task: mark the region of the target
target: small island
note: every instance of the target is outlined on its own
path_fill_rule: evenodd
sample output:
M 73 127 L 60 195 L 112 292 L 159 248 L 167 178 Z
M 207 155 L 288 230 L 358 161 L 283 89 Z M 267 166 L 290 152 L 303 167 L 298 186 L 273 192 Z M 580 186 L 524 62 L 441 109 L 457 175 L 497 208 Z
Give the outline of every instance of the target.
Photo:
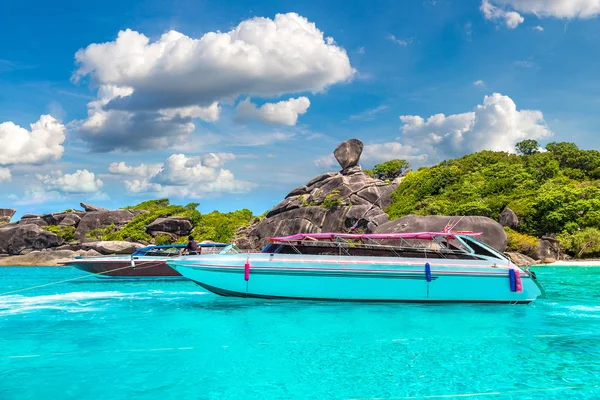
M 226 213 L 215 211 L 203 214 L 197 210 L 198 204 L 174 205 L 167 199 L 150 200 L 116 210 L 110 210 L 85 203 L 80 204 L 82 210 L 73 209 L 41 215 L 24 214 L 19 221 L 9 222 L 17 210 L 0 208 L 0 265 L 57 265 L 75 256 L 87 257 L 111 254 L 129 254 L 146 244 L 184 243 L 191 234 L 197 241 L 234 242 L 247 251 L 256 251 L 266 244 L 269 237 L 316 232 L 399 232 L 443 230 L 449 223 L 455 223 L 455 230 L 484 232 L 483 239 L 498 250 L 506 252 L 519 266 L 573 259 L 582 260 L 600 256 L 600 151 L 579 149 L 574 143 L 550 143 L 543 149 L 535 140 L 526 140 L 516 145 L 515 153 L 483 151 L 412 171 L 407 161 L 396 159 L 377 165 L 371 170 L 363 170 L 359 163 L 364 144 L 359 140 L 352 139 L 338 145 L 334 152 L 342 170 L 321 175 L 294 189 L 278 204 L 258 217 L 247 209 Z

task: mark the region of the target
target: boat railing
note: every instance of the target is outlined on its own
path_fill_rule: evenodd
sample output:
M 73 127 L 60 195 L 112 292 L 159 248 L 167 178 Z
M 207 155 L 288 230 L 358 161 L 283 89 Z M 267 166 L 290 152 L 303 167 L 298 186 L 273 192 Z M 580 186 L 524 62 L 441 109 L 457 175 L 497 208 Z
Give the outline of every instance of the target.
M 420 245 L 414 245 L 406 241 L 401 241 L 409 245 L 391 245 L 374 242 L 368 243 L 358 243 L 343 241 L 332 241 L 328 242 L 322 241 L 314 241 L 308 240 L 306 241 L 298 241 L 280 242 L 280 244 L 285 244 L 291 246 L 298 254 L 303 254 L 296 246 L 338 249 L 345 252 L 350 255 L 347 250 L 356 249 L 385 250 L 400 257 L 399 253 L 412 252 L 423 253 L 424 257 L 429 253 L 433 253 L 443 255 L 469 255 L 470 253 L 465 250 L 458 249 L 456 250 L 447 248 L 440 245 L 436 244 L 435 248 L 424 244 Z

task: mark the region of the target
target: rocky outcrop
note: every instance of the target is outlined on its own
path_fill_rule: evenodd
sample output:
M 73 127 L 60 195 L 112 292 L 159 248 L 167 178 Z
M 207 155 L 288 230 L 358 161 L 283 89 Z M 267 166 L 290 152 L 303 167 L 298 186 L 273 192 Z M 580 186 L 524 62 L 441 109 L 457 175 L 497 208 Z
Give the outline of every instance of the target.
M 0 224 L 2 224 L 9 223 L 12 217 L 16 212 L 16 209 L 0 208 Z
M 82 247 L 85 250 L 92 250 L 96 251 L 101 254 L 105 255 L 114 254 L 131 254 L 141 247 L 144 247 L 144 245 L 137 243 L 122 241 L 98 241 L 94 242 L 88 242 L 83 244 Z
M 12 256 L 6 257 L 0 257 L 0 266 L 61 266 L 65 262 L 70 260 L 77 255 L 88 257 L 98 256 L 101 255 L 93 250 L 85 251 L 81 250 L 77 251 L 68 250 L 49 250 L 33 251 L 25 255 Z
M 66 213 L 63 218 L 57 221 L 59 226 L 68 226 L 77 227 L 80 221 L 81 221 L 81 217 L 79 214 L 75 213 Z
M 364 147 L 363 143 L 359 140 L 355 139 L 350 139 L 338 145 L 334 151 L 334 155 L 336 159 L 342 168 L 342 171 L 358 165 L 360 157 Z
M 388 216 L 383 209 L 390 205 L 392 193 L 400 182 L 399 178 L 390 184 L 374 178 L 363 172 L 358 164 L 358 159 L 362 150 L 362 143 L 357 140 L 351 140 L 341 144 L 336 150 L 336 156 L 343 170 L 337 173 L 328 173 L 317 176 L 305 184 L 294 189 L 278 204 L 266 214 L 266 218 L 240 230 L 237 234 L 236 244 L 243 249 L 259 249 L 265 245 L 270 237 L 282 236 L 300 233 L 331 232 L 372 232 L 380 225 L 388 221 Z
M 517 216 L 516 213 L 509 208 L 507 206 L 502 212 L 499 217 L 499 222 L 502 226 L 509 227 L 513 229 L 517 228 L 519 225 L 519 221 Z
M 87 212 L 80 221 L 75 232 L 75 237 L 80 240 L 86 240 L 86 234 L 96 228 L 103 228 L 114 224 L 116 228 L 119 228 L 132 220 L 135 214 L 127 210 L 115 210 L 113 211 L 99 211 Z
M 437 232 L 441 232 L 450 221 L 460 221 L 454 228 L 455 231 L 462 231 L 483 232 L 482 238 L 485 242 L 501 252 L 505 252 L 507 245 L 507 236 L 502 226 L 497 222 L 489 218 L 480 216 L 471 216 L 467 217 L 455 216 L 431 216 L 409 215 L 380 225 L 376 228 L 375 233 L 406 232 L 421 232 L 426 231 Z
M 530 266 L 536 264 L 536 261 L 532 258 L 526 255 L 520 253 L 512 252 L 506 252 L 505 254 L 509 257 L 514 264 L 521 267 Z
M 107 209 L 102 207 L 101 207 L 81 202 L 80 205 L 86 212 L 106 211 L 111 211 Z
M 38 216 L 29 214 L 25 214 L 18 222 L 15 222 L 20 225 L 25 225 L 34 224 L 41 227 L 47 226 L 48 224 L 45 220 Z
M 193 227 L 191 222 L 191 218 L 187 217 L 167 217 L 163 218 L 159 218 L 152 222 L 146 227 L 146 231 L 154 236 L 159 232 L 177 234 L 175 235 L 182 236 L 189 235 L 192 231 Z
M 64 241 L 55 234 L 41 229 L 38 225 L 32 224 L 11 224 L 7 226 L 0 226 L 0 253 L 5 253 L 13 255 L 23 254 L 35 250 L 39 250 L 58 246 L 62 245 Z
M 560 244 L 557 239 L 548 236 L 544 236 L 539 240 L 539 244 L 537 250 L 537 259 L 544 263 L 552 263 L 565 258 Z

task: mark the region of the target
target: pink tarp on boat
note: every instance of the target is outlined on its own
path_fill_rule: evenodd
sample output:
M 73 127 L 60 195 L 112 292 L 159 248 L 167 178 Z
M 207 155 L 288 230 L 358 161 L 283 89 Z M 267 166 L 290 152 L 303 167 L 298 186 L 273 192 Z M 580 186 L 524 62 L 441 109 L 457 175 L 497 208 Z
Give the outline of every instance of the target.
M 306 234 L 302 233 L 289 236 L 271 238 L 270 241 L 281 241 L 312 240 L 322 240 L 338 238 L 345 239 L 368 239 L 383 240 L 387 239 L 391 240 L 396 239 L 418 239 L 431 240 L 435 237 L 441 237 L 452 238 L 456 235 L 473 236 L 481 236 L 483 232 L 413 232 L 409 233 L 392 233 L 370 234 L 358 234 L 336 233 L 318 233 Z

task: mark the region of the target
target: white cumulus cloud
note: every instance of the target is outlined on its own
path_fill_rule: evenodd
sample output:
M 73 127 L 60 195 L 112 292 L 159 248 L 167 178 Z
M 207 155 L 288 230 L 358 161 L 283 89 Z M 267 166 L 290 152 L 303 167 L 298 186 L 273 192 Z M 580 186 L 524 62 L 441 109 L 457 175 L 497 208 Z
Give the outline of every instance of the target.
M 119 33 L 117 39 L 111 42 L 92 44 L 76 53 L 77 70 L 72 77 L 75 81 L 87 76 L 99 87 L 98 100 L 88 104 L 88 119 L 78 125 L 80 135 L 95 151 L 130 150 L 171 147 L 185 140 L 195 128 L 193 121 L 196 117 L 213 123 L 220 118 L 220 101 L 228 102 L 242 95 L 268 97 L 307 91 L 320 92 L 333 84 L 350 80 L 355 74 L 345 50 L 323 34 L 313 23 L 295 13 L 277 14 L 274 19 L 254 18 L 242 22 L 229 32 L 209 32 L 199 38 L 192 38 L 175 31 L 169 31 L 153 42 L 143 34 L 128 29 Z M 253 117 L 266 122 L 293 125 L 298 115 L 306 111 L 308 98 L 299 101 L 269 105 L 254 110 Z
M 64 174 L 60 171 L 54 171 L 47 175 L 36 174 L 36 176 L 42 185 L 44 190 L 50 192 L 56 192 L 64 194 L 82 194 L 99 193 L 104 183 L 101 180 L 96 178 L 94 173 L 85 169 L 83 170 L 78 170 L 72 174 Z
M 427 159 L 427 155 L 422 152 L 419 148 L 394 142 L 387 142 L 389 143 L 365 145 L 361 156 L 361 160 L 371 163 L 383 162 L 394 159 L 403 159 L 408 161 L 412 164 L 422 164 Z
M 12 178 L 12 176 L 11 171 L 7 168 L 0 167 L 0 183 L 6 182 L 10 182 Z
M 299 115 L 306 113 L 310 105 L 310 100 L 303 96 L 296 99 L 292 98 L 286 101 L 281 101 L 277 103 L 266 103 L 258 107 L 247 98 L 239 103 L 236 108 L 237 113 L 236 117 L 239 121 L 252 120 L 257 120 L 269 124 L 277 124 L 291 126 L 295 126 Z
M 518 12 L 512 11 L 507 11 L 492 4 L 487 0 L 483 0 L 480 9 L 486 19 L 494 21 L 500 21 L 506 24 L 507 28 L 514 29 L 521 23 L 525 20 Z
M 325 36 L 314 24 L 296 13 L 276 14 L 274 19 L 257 17 L 244 21 L 228 32 L 209 32 L 198 38 L 193 38 L 176 31 L 169 31 L 154 42 L 141 33 L 129 29 L 119 32 L 117 39 L 111 42 L 91 44 L 76 53 L 75 58 L 78 67 L 72 78 L 76 81 L 88 76 L 93 84 L 99 87 L 98 100 L 88 104 L 88 119 L 80 124 L 79 134 L 95 151 L 132 150 L 169 147 L 186 140 L 188 134 L 195 129 L 193 118 L 199 118 L 211 122 L 218 120 L 220 115 L 219 101 L 231 102 L 241 95 L 267 97 L 307 91 L 321 92 L 333 84 L 350 80 L 356 72 L 351 65 L 345 49 L 337 45 L 333 39 Z M 288 124 L 301 113 L 305 99 L 295 106 L 274 104 L 274 117 L 264 108 L 257 109 L 256 115 L 268 122 Z
M 253 188 L 254 184 L 236 179 L 231 171 L 222 168 L 227 161 L 235 159 L 235 155 L 228 153 L 211 153 L 196 157 L 189 157 L 183 154 L 173 154 L 164 161 L 157 170 L 142 164 L 138 166 L 129 166 L 123 162 L 110 164 L 109 171 L 115 174 L 119 174 L 130 177 L 135 176 L 135 179 L 126 179 L 124 182 L 126 190 L 131 193 L 152 193 L 167 196 L 198 198 L 204 197 L 209 194 L 220 193 L 242 193 L 247 192 Z
M 541 139 L 553 135 L 544 120 L 542 112 L 537 110 L 518 110 L 514 101 L 510 97 L 497 93 L 484 97 L 483 104 L 476 106 L 474 111 L 451 115 L 437 114 L 426 118 L 411 115 L 399 116 L 402 123 L 402 136 L 398 138 L 401 143 L 420 149 L 432 160 L 456 157 L 473 152 L 484 150 L 505 151 L 514 151 L 514 145 L 518 142 L 525 139 Z
M 579 18 L 583 19 L 597 17 L 600 13 L 600 1 L 596 0 L 491 0 L 491 2 L 501 6 L 505 6 L 526 14 L 532 14 L 541 17 L 545 17 L 566 18 L 570 19 Z
M 332 38 L 326 38 L 314 23 L 295 13 L 276 14 L 275 19 L 263 18 L 253 18 L 242 22 L 230 32 L 210 32 L 199 38 L 192 38 L 176 31 L 170 31 L 164 34 L 155 42 L 139 32 L 130 30 L 120 31 L 116 41 L 91 45 L 77 52 L 75 57 L 79 67 L 74 75 L 74 80 L 89 75 L 95 83 L 103 85 L 107 84 L 133 88 L 133 94 L 112 101 L 109 107 L 119 109 L 151 109 L 170 108 L 197 105 L 207 106 L 224 98 L 236 97 L 242 94 L 253 96 L 271 96 L 300 91 L 321 91 L 333 84 L 351 79 L 355 72 L 344 49 L 336 45 Z
M 135 167 L 129 166 L 124 162 L 115 162 L 110 164 L 108 169 L 110 173 L 118 175 L 129 176 L 140 176 L 144 177 L 153 175 L 159 172 L 162 167 L 162 164 L 145 164 L 143 163 Z
M 538 18 L 547 17 L 551 17 L 565 19 L 573 19 L 577 18 L 586 19 L 593 18 L 600 15 L 600 1 L 596 0 L 483 0 L 480 9 L 483 13 L 486 19 L 493 20 L 503 20 L 509 28 L 514 28 L 525 20 L 520 14 L 529 14 L 537 16 Z M 539 31 L 543 31 L 542 27 L 538 26 L 533 28 Z
M 42 164 L 58 160 L 62 157 L 64 150 L 62 143 L 64 142 L 66 129 L 57 119 L 49 115 L 42 115 L 38 121 L 30 125 L 30 131 L 11 122 L 0 123 L 0 165 L 23 164 Z

